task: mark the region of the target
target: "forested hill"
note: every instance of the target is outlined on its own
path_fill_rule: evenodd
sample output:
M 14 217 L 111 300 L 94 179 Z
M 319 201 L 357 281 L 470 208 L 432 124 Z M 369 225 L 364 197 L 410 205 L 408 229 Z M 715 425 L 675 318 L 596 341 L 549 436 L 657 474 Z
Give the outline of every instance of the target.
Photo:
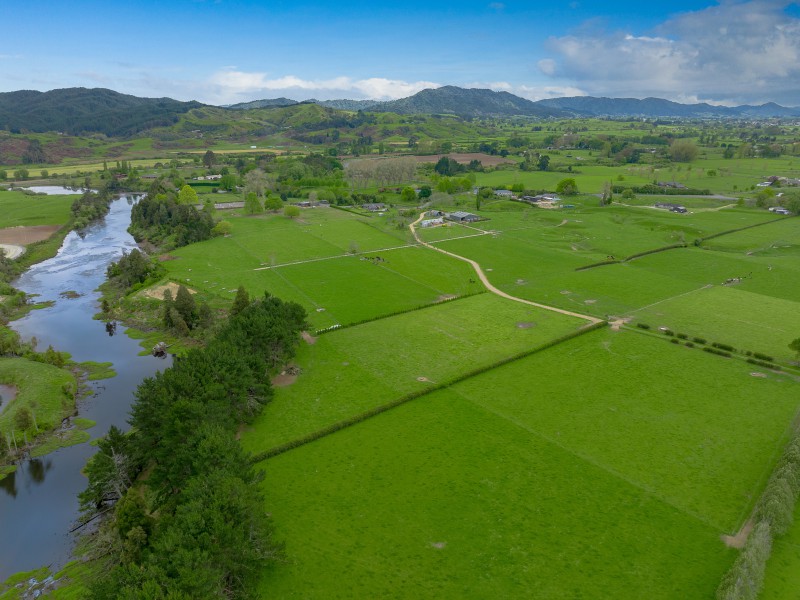
M 197 102 L 182 102 L 167 98 L 140 98 L 106 89 L 68 88 L 42 92 L 28 90 L 0 93 L 0 128 L 16 133 L 25 131 L 34 132 L 58 131 L 74 135 L 89 132 L 99 132 L 114 137 L 131 135 L 156 126 L 167 126 L 177 122 L 181 114 L 203 105 Z
M 521 115 L 545 118 L 550 117 L 569 117 L 572 113 L 561 109 L 544 106 L 506 92 L 497 92 L 487 89 L 466 89 L 453 86 L 445 86 L 440 88 L 423 90 L 407 98 L 377 104 L 371 107 L 371 111 L 394 112 L 400 114 L 455 114 L 461 116 L 506 116 Z

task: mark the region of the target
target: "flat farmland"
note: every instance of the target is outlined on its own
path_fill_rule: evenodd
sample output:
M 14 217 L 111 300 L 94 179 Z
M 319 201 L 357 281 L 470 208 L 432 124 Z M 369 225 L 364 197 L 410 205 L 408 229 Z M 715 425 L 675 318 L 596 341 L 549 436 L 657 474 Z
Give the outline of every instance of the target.
M 740 350 L 748 350 L 770 355 L 784 363 L 794 358 L 794 353 L 789 350 L 789 344 L 797 337 L 800 330 L 800 303 L 750 292 L 732 287 L 715 286 L 702 288 L 691 293 L 667 300 L 635 312 L 635 319 L 654 326 L 665 326 L 677 331 L 704 338 L 710 342 L 715 341 L 729 344 Z
M 631 329 L 593 331 L 547 348 L 551 342 L 584 326 L 587 321 L 488 294 L 469 264 L 418 244 L 405 230 L 396 230 L 397 214 L 370 218 L 332 209 L 315 209 L 292 221 L 280 215 L 230 218 L 233 234 L 177 250 L 165 263 L 171 279 L 184 282 L 227 306 L 241 283 L 254 296 L 266 291 L 305 306 L 313 330 L 344 325 L 301 344 L 293 361 L 300 375 L 276 377 L 275 397 L 240 436 L 245 450 L 258 455 L 418 393 L 408 402 L 263 461 L 265 505 L 289 559 L 264 573 L 262 594 L 283 598 L 426 597 L 527 597 L 533 589 L 543 598 L 710 598 L 736 554 L 720 537 L 737 533 L 748 519 L 800 409 L 796 378 L 673 343 L 666 337 Z M 797 260 L 794 223 L 760 210 L 728 208 L 679 215 L 642 206 L 603 208 L 577 203 L 575 210 L 549 211 L 503 202 L 480 212 L 489 220 L 420 231 L 421 237 L 438 248 L 477 261 L 493 284 L 513 296 L 599 318 L 616 315 L 774 356 L 785 365 L 792 359 L 787 346 L 799 331 L 800 264 Z M 679 243 L 687 246 L 588 269 L 578 268 Z M 694 245 L 695 239 L 760 223 L 766 224 Z M 498 367 L 500 362 L 545 346 L 541 351 Z
M 265 409 L 254 425 L 252 434 L 245 437 L 244 444 L 250 450 L 256 452 L 282 444 L 408 394 L 445 382 L 474 369 L 537 347 L 586 325 L 584 320 L 501 299 L 491 294 L 481 294 L 319 336 L 315 344 L 302 346 L 294 362 L 302 368 L 302 374 L 294 384 L 277 390 L 276 397 Z
M 760 596 L 761 600 L 794 600 L 797 596 L 797 591 L 800 587 L 800 510 L 796 509 L 794 523 L 788 534 L 774 542 L 772 553 L 767 566 L 764 590 Z
M 636 333 L 599 330 L 457 384 L 262 463 L 265 474 L 266 503 L 292 560 L 264 574 L 263 590 L 284 598 L 361 597 L 527 597 L 534 588 L 538 597 L 709 598 L 735 555 L 719 538 L 741 527 L 779 450 L 798 407 L 795 383 L 784 377 L 751 378 L 746 365 L 686 349 Z
M 305 222 L 301 223 L 278 216 L 263 218 L 230 218 L 234 231 L 229 238 L 218 238 L 179 249 L 171 253 L 173 260 L 164 261 L 170 278 L 217 297 L 219 303 L 229 303 L 239 285 L 244 285 L 252 295 L 261 295 L 265 291 L 288 300 L 293 300 L 306 307 L 314 328 L 325 328 L 338 324 L 342 325 L 434 303 L 448 297 L 469 294 L 482 290 L 469 266 L 430 250 L 411 245 L 403 239 L 404 233 L 395 236 L 365 224 L 349 213 L 327 209 L 303 212 Z
M 77 195 L 32 195 L 14 191 L 0 191 L 0 228 L 23 226 L 52 225 L 62 225 L 69 220 L 71 206 Z

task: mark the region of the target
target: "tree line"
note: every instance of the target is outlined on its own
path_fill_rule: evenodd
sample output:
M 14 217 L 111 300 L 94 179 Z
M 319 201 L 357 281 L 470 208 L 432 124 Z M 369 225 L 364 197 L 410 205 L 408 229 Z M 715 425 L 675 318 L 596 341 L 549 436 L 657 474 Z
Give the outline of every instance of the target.
M 269 374 L 293 356 L 300 332 L 306 325 L 306 313 L 301 306 L 266 295 L 253 303 L 246 296 L 237 298 L 233 314 L 206 348 L 192 350 L 171 368 L 140 384 L 130 418 L 131 432 L 126 435 L 113 426 L 86 467 L 88 487 L 79 497 L 87 517 L 111 509 L 113 516 L 96 536 L 95 550 L 106 564 L 102 574 L 91 586 L 90 597 L 95 600 L 126 598 L 202 599 L 253 597 L 252 588 L 265 565 L 280 556 L 280 546 L 273 539 L 259 490 L 259 476 L 234 436 L 240 424 L 250 422 L 273 395 Z
M 191 202 L 190 194 L 184 190 L 177 192 L 169 187 L 162 178 L 152 184 L 146 196 L 133 207 L 131 214 L 131 224 L 128 230 L 138 242 L 144 240 L 167 249 L 179 247 L 208 239 L 212 236 L 214 221 L 210 210 L 197 210 Z M 194 201 L 198 197 L 194 193 Z

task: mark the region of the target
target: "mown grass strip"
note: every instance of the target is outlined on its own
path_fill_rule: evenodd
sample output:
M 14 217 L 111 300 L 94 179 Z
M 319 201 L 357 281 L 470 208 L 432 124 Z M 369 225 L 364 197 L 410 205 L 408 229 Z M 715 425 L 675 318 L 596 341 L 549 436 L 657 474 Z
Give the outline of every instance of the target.
M 252 456 L 251 461 L 256 464 L 322 438 L 416 399 L 456 384 L 489 371 L 525 358 L 564 342 L 578 337 L 606 326 L 607 321 L 601 321 L 585 326 L 580 329 L 554 339 L 533 348 L 500 360 L 485 366 L 477 368 L 425 389 L 410 393 L 388 403 L 384 404 L 301 437 Z

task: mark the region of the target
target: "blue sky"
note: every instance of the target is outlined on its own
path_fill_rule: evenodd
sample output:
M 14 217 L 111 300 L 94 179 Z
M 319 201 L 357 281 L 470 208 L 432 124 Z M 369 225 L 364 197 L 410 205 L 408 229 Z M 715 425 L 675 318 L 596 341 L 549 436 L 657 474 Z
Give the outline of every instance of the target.
M 162 96 L 220 104 L 283 96 L 295 99 L 366 98 L 389 99 L 407 96 L 427 87 L 454 85 L 504 90 L 532 99 L 559 96 L 661 97 L 684 102 L 704 101 L 723 104 L 775 102 L 800 106 L 800 5 L 779 0 L 675 0 L 671 2 L 577 0 L 422 2 L 355 2 L 215 0 L 141 0 L 123 4 L 85 0 L 70 1 L 0 0 L 0 8 L 6 17 L 0 41 L 0 91 L 73 87 L 103 87 L 141 96 Z

